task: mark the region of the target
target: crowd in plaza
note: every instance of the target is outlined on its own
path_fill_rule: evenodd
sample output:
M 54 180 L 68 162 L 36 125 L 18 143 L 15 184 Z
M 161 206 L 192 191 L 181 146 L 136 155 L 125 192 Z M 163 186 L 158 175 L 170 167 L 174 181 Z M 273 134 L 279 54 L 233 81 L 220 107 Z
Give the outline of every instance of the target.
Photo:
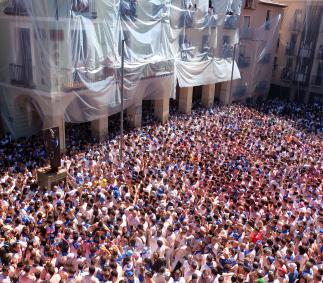
M 299 105 L 278 101 L 272 101 L 255 107 L 236 105 L 194 110 L 191 115 L 173 114 L 166 125 L 156 122 L 125 133 L 124 157 L 121 163 L 118 158 L 119 150 L 118 135 L 101 143 L 86 142 L 88 135 L 86 130 L 71 131 L 67 139 L 67 153 L 62 158 L 62 165 L 68 170 L 68 181 L 60 183 L 47 191 L 38 186 L 35 169 L 46 164 L 46 152 L 39 137 L 16 142 L 7 136 L 0 143 L 0 283 L 19 282 L 23 283 L 40 282 L 52 283 L 141 282 L 171 283 L 180 282 L 214 283 L 227 282 L 292 283 L 301 282 L 322 283 L 323 273 L 322 136 L 323 132 L 320 105 Z

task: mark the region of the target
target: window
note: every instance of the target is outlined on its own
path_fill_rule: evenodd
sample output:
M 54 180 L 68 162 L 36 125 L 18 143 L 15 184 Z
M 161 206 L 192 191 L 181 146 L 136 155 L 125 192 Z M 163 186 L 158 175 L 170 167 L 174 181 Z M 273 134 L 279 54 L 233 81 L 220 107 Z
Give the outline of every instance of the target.
M 252 0 L 245 0 L 245 9 L 253 9 L 254 7 L 254 1 Z
M 72 57 L 72 61 L 76 67 L 77 66 L 81 64 L 81 65 L 85 65 L 87 60 L 88 54 L 88 44 L 87 36 L 85 30 L 72 30 L 71 33 L 71 37 Z
M 223 38 L 223 45 L 229 45 L 230 43 L 230 36 L 226 35 L 224 35 Z
M 250 26 L 250 16 L 244 16 L 243 23 L 243 28 L 249 28 Z
M 278 67 L 278 65 L 277 60 L 278 60 L 276 56 L 274 57 L 273 70 L 274 71 L 276 71 Z
M 266 15 L 266 22 L 270 21 L 270 15 L 271 11 L 269 10 L 267 10 Z

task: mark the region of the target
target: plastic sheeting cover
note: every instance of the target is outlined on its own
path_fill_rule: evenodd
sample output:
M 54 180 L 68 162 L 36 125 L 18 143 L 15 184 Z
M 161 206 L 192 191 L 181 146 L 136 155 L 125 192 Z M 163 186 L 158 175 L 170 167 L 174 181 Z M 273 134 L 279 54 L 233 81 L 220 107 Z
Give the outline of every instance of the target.
M 30 97 L 42 118 L 64 116 L 66 122 L 83 122 L 119 112 L 121 103 L 120 89 L 121 73 L 121 41 L 125 39 L 124 97 L 126 108 L 143 99 L 160 99 L 164 97 L 175 97 L 176 82 L 182 87 L 216 83 L 230 80 L 231 76 L 233 45 L 238 42 L 238 34 L 241 0 L 212 0 L 213 8 L 209 8 L 209 0 L 64 0 L 50 1 L 28 0 L 9 0 L 1 2 L 2 14 L 0 25 L 0 32 L 4 41 L 3 47 L 10 51 L 0 54 L 1 100 L 7 100 L 8 96 L 21 92 Z M 3 109 L 2 114 L 9 125 L 8 109 Z M 241 78 L 236 65 L 233 79 Z M 1 103 L 1 107 L 11 107 L 5 103 Z

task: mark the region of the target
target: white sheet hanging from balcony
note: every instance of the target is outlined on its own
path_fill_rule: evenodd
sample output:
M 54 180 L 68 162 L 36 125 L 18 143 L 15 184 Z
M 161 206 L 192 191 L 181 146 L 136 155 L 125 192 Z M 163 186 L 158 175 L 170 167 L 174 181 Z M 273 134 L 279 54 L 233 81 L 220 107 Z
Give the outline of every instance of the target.
M 231 79 L 232 65 L 232 59 L 226 59 L 228 60 L 211 58 L 205 61 L 187 62 L 176 59 L 176 71 L 178 82 L 180 87 L 192 87 L 198 85 L 202 85 L 213 84 L 225 81 L 229 81 Z M 240 74 L 238 66 L 235 61 L 233 77 L 234 80 L 240 78 Z

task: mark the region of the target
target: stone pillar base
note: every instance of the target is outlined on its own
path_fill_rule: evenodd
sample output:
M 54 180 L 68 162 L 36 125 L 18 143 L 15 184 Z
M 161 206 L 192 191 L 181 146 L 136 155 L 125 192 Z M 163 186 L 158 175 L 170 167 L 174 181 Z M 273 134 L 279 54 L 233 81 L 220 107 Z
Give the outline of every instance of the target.
M 98 119 L 91 122 L 91 131 L 92 137 L 97 139 L 99 141 L 103 141 L 108 135 L 108 118 L 107 116 Z
M 142 123 L 142 105 L 141 103 L 129 107 L 127 110 L 127 118 L 129 123 L 131 127 L 136 128 L 137 128 L 141 127 Z
M 67 172 L 65 168 L 59 168 L 58 172 L 52 172 L 51 173 L 50 168 L 42 168 L 38 170 L 37 171 L 37 176 L 38 182 L 40 187 L 43 187 L 47 189 L 48 190 L 52 188 L 55 185 L 59 184 L 59 182 L 63 180 L 66 182 L 67 174 Z
M 220 99 L 220 103 L 224 105 L 228 105 L 232 103 L 232 98 L 230 96 L 230 81 L 226 82 L 222 82 L 221 84 Z
M 169 99 L 170 98 L 166 97 L 160 100 L 155 100 L 154 103 L 154 115 L 157 119 L 163 123 L 166 123 L 168 119 L 169 113 Z
M 214 103 L 215 91 L 215 84 L 211 84 L 207 85 L 203 85 L 202 90 L 202 105 L 205 107 L 210 108 L 212 107 Z
M 185 88 L 180 88 L 179 93 L 179 111 L 186 114 L 191 114 L 192 108 L 193 91 L 193 87 L 183 87 Z

